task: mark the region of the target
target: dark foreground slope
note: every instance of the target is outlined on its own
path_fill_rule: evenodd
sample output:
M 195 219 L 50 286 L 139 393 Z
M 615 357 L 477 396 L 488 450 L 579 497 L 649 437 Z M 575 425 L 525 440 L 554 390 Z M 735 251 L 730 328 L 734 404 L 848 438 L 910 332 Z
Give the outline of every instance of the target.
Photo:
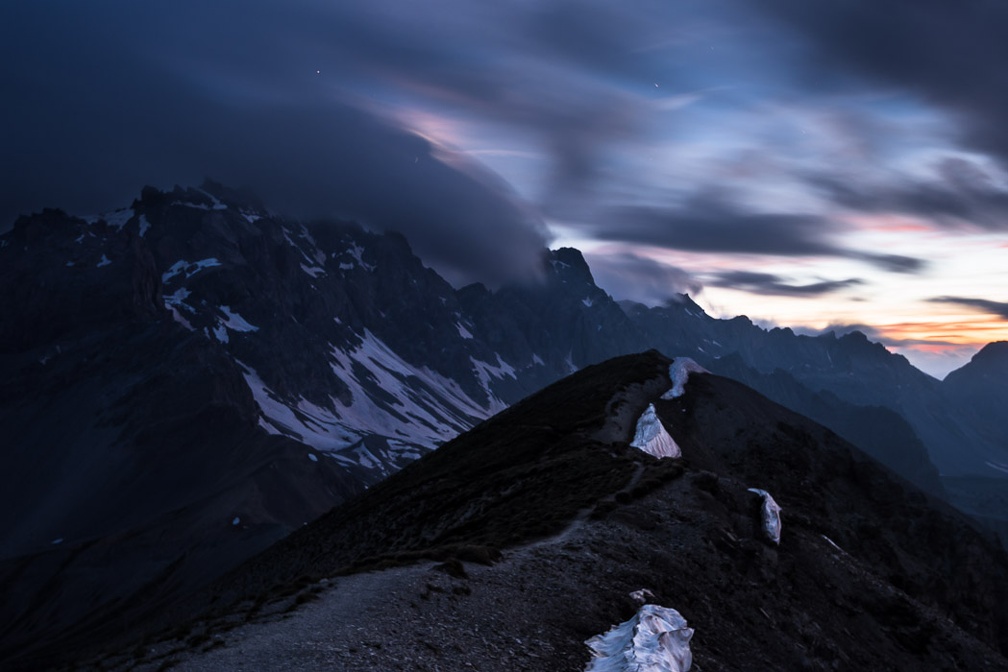
M 696 670 L 839 669 L 1008 670 L 1008 561 L 1002 549 L 954 511 L 937 503 L 824 428 L 763 398 L 737 382 L 711 375 L 692 375 L 682 398 L 662 402 L 669 361 L 653 351 L 587 368 L 512 407 L 283 541 L 218 582 L 202 602 L 172 616 L 176 620 L 194 613 L 175 642 L 149 643 L 105 662 L 148 670 L 173 662 L 192 670 L 295 666 L 340 669 L 484 669 L 581 670 L 589 658 L 582 641 L 633 615 L 632 589 L 649 588 L 656 603 L 679 610 L 697 631 L 692 643 Z M 665 427 L 683 449 L 682 461 L 657 460 L 628 446 L 636 418 L 653 401 Z M 747 489 L 768 489 L 783 508 L 783 536 L 779 547 L 761 538 L 758 498 Z M 353 575 L 426 558 L 443 564 Z M 286 625 L 276 617 L 314 600 Z M 266 615 L 263 623 L 235 628 Z

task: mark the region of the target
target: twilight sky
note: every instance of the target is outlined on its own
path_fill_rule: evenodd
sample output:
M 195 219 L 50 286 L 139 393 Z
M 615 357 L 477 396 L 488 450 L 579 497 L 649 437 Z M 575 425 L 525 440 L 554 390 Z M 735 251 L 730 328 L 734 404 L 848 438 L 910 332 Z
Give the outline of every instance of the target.
M 599 284 L 615 296 L 655 304 L 687 291 L 714 316 L 747 315 L 759 323 L 816 330 L 859 328 L 936 376 L 960 365 L 984 342 L 1008 339 L 1008 156 L 1008 4 L 1000 0 L 577 0 L 427 0 L 291 0 L 36 0 L 0 3 L 0 181 L 0 231 L 22 213 L 54 205 L 83 215 L 127 205 L 145 185 L 197 184 L 205 177 L 254 189 L 277 211 L 305 216 L 338 215 L 405 232 L 420 255 L 455 283 L 478 279 L 493 283 L 530 274 L 542 246 L 574 245 L 586 253 Z

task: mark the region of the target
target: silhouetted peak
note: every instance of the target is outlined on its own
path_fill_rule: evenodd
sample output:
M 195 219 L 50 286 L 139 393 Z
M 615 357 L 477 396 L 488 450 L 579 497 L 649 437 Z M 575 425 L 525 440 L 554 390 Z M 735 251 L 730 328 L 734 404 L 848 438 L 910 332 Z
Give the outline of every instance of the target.
M 265 206 L 256 193 L 249 189 L 245 188 L 233 188 L 220 183 L 210 178 L 205 178 L 198 189 L 216 198 L 220 201 L 245 206 L 256 209 L 265 209 Z
M 1008 364 L 1008 341 L 999 341 L 990 343 L 985 346 L 977 353 L 973 357 L 970 361 L 980 364 L 994 364 L 999 365 Z
M 548 251 L 547 262 L 556 274 L 565 279 L 574 278 L 594 284 L 594 280 L 589 267 L 581 252 L 574 248 L 566 247 Z
M 869 340 L 866 334 L 859 330 L 854 330 L 842 336 L 839 340 L 851 343 L 867 343 Z

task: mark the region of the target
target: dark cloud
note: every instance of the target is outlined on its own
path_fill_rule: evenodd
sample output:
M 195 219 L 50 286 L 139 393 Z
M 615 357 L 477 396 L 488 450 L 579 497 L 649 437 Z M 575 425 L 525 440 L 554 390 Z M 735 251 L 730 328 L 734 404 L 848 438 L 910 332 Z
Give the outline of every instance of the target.
M 708 285 L 736 289 L 756 294 L 764 294 L 795 297 L 806 297 L 811 298 L 839 291 L 854 286 L 864 283 L 858 279 L 853 279 L 826 281 L 800 285 L 786 282 L 779 276 L 774 274 L 746 271 L 725 271 L 714 274 L 712 278 L 707 281 Z
M 1008 302 L 1001 302 L 977 298 L 949 296 L 942 296 L 929 299 L 930 302 L 951 304 L 963 306 L 982 312 L 1008 320 Z
M 664 208 L 656 207 L 628 206 L 608 209 L 591 228 L 591 232 L 602 240 L 627 241 L 689 251 L 765 254 L 794 256 L 835 254 L 835 248 L 826 240 L 835 230 L 833 222 L 815 215 L 791 214 L 766 214 L 749 212 L 735 206 L 727 195 L 711 189 L 691 197 L 680 206 Z
M 889 272 L 910 274 L 923 272 L 928 266 L 927 260 L 900 255 L 862 252 L 853 250 L 846 253 L 849 258 L 860 259 Z
M 927 262 L 911 257 L 849 249 L 833 242 L 843 231 L 836 221 L 817 215 L 790 213 L 756 213 L 744 210 L 733 203 L 729 195 L 713 190 L 709 190 L 689 198 L 680 207 L 658 208 L 630 206 L 609 209 L 589 229 L 592 234 L 604 240 L 626 241 L 678 250 L 713 253 L 753 254 L 783 256 L 813 256 L 850 258 L 866 262 L 889 272 L 911 273 L 923 270 Z
M 405 233 L 422 256 L 454 279 L 496 282 L 532 270 L 548 238 L 543 225 L 503 181 L 475 163 L 450 154 L 337 91 L 321 74 L 324 31 L 314 21 L 323 15 L 320 3 L 310 3 L 301 12 L 272 11 L 267 3 L 223 3 L 198 9 L 183 1 L 158 10 L 117 3 L 67 4 L 65 12 L 54 12 L 43 2 L 3 12 L 20 30 L 3 30 L 4 90 L 12 93 L 0 110 L 3 156 L 0 216 L 10 223 L 18 213 L 51 205 L 86 214 L 130 202 L 144 184 L 198 183 L 205 177 L 253 190 L 277 210 L 304 216 L 352 216 L 377 229 L 393 228 Z
M 684 270 L 630 253 L 619 252 L 615 253 L 599 253 L 586 255 L 596 283 L 620 300 L 626 299 L 652 306 L 662 305 L 682 294 L 689 294 L 695 296 L 702 291 L 703 286 L 697 279 Z
M 85 4 L 59 3 L 7 3 L 0 7 L 0 55 L 8 66 L 0 77 L 8 103 L 1 112 L 3 145 L 10 144 L 11 172 L 23 176 L 14 196 L 1 202 L 0 217 L 24 203 L 51 202 L 59 176 L 80 166 L 57 167 L 47 184 L 35 184 L 13 167 L 23 159 L 29 169 L 75 152 L 101 153 L 125 162 L 143 151 L 159 151 L 167 165 L 176 162 L 199 177 L 210 172 L 175 149 L 172 140 L 202 122 L 207 101 L 250 109 L 272 104 L 278 123 L 284 112 L 274 106 L 333 96 L 359 108 L 373 105 L 394 113 L 422 111 L 482 125 L 480 143 L 493 145 L 499 130 L 534 145 L 550 164 L 538 196 L 552 213 L 578 205 L 605 173 L 611 147 L 642 136 L 653 120 L 641 92 L 652 94 L 652 81 L 672 82 L 672 67 L 640 50 L 670 30 L 687 31 L 686 16 L 673 25 L 669 21 L 683 12 L 649 0 L 627 9 L 602 1 L 549 0 L 541 3 L 473 3 L 462 0 L 438 0 L 420 5 L 384 0 L 336 2 L 305 0 L 292 6 L 263 0 L 121 4 L 112 0 L 94 0 Z M 166 168 L 160 172 L 175 175 L 182 171 Z
M 807 176 L 805 181 L 841 207 L 864 212 L 889 212 L 913 215 L 933 222 L 950 226 L 970 225 L 991 230 L 1008 230 L 1008 190 L 1000 187 L 989 172 L 975 162 L 959 158 L 949 158 L 938 163 L 931 178 L 897 177 L 880 182 L 853 175 L 818 173 Z
M 633 13 L 616 13 L 600 3 L 545 3 L 531 6 L 525 11 L 459 2 L 442 2 L 419 13 L 394 20 L 346 3 L 333 24 L 341 27 L 333 48 L 339 58 L 334 65 L 344 75 L 359 77 L 363 71 L 483 120 L 497 121 L 536 135 L 552 154 L 557 182 L 581 182 L 595 173 L 595 153 L 608 142 L 631 135 L 641 122 L 634 110 L 640 103 L 620 94 L 617 88 L 585 74 L 628 73 L 636 63 L 636 76 L 645 82 L 650 70 L 634 54 L 644 21 Z M 432 9 L 451 15 L 451 19 L 432 19 Z
M 83 212 L 115 207 L 131 199 L 143 185 L 194 184 L 207 177 L 260 191 L 267 203 L 295 213 L 352 215 L 378 228 L 401 228 L 427 260 L 458 279 L 496 280 L 531 266 L 546 237 L 540 216 L 550 217 L 588 236 L 697 252 L 856 259 L 890 272 L 920 273 L 924 261 L 894 253 L 849 248 L 841 222 L 773 200 L 787 183 L 804 204 L 817 202 L 808 184 L 833 202 L 863 211 L 926 212 L 988 228 L 1002 227 L 1006 194 L 976 166 L 948 163 L 930 181 L 882 184 L 856 173 L 838 178 L 835 165 L 878 165 L 882 174 L 921 138 L 902 131 L 903 112 L 920 113 L 922 100 L 961 118 L 974 146 L 1004 131 L 1006 82 L 999 69 L 1006 53 L 998 27 L 1005 11 L 989 4 L 899 0 L 884 11 L 866 0 L 825 0 L 814 7 L 796 0 L 615 3 L 599 0 L 504 3 L 304 0 L 290 5 L 264 0 L 141 2 L 43 0 L 0 4 L 0 85 L 6 96 L 0 111 L 0 222 L 10 223 L 16 213 L 53 205 Z M 532 155 L 510 175 L 523 190 L 525 202 L 495 175 L 452 149 L 455 142 L 465 149 Z M 681 190 L 742 182 L 754 210 L 714 189 L 665 207 L 668 179 Z M 917 96 L 900 110 L 864 98 L 866 78 Z M 712 167 L 741 149 L 768 160 L 772 170 L 753 164 L 746 175 L 727 176 Z M 827 177 L 800 182 L 817 168 Z
M 836 73 L 847 72 L 908 91 L 959 116 L 962 139 L 983 152 L 996 152 L 1003 161 L 1008 160 L 1008 129 L 1003 120 L 1008 117 L 1008 79 L 1004 78 L 1003 64 L 1008 61 L 1008 40 L 1004 40 L 1008 17 L 1008 4 L 994 1 L 895 0 L 882 7 L 872 0 L 826 0 L 810 3 L 799 0 L 770 0 L 760 5 L 790 23 L 813 48 L 813 57 L 804 59 L 809 82 L 828 87 L 837 81 Z

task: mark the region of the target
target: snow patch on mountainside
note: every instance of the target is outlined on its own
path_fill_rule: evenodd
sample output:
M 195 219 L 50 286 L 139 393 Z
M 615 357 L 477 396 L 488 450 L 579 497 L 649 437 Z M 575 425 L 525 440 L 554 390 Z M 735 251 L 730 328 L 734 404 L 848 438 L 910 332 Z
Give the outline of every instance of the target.
M 304 226 L 301 227 L 298 237 L 306 241 L 314 255 L 310 254 L 292 237 L 292 233 L 287 227 L 283 227 L 282 231 L 285 239 L 289 245 L 299 252 L 308 264 L 301 264 L 306 273 L 315 277 L 309 269 L 317 268 L 317 264 L 323 264 L 325 261 L 325 255 L 317 247 L 313 238 Z M 324 272 L 323 268 L 318 270 Z
M 385 436 L 399 436 L 429 447 L 438 445 L 506 406 L 493 396 L 489 405 L 480 404 L 461 390 L 457 383 L 426 368 L 416 367 L 408 363 L 369 331 L 365 330 L 360 344 L 348 352 L 333 347 L 331 351 L 331 368 L 350 389 L 353 400 L 349 407 L 338 409 L 339 414 L 350 426 Z
M 324 275 L 325 273 L 324 269 L 320 267 L 316 266 L 308 266 L 301 262 L 300 267 L 305 273 L 313 278 L 316 278 L 320 275 Z
M 998 463 L 991 461 L 987 461 L 986 464 L 990 467 L 1001 472 L 1008 473 L 1008 465 Z
M 657 415 L 653 404 L 649 404 L 637 422 L 634 437 L 630 445 L 659 458 L 681 458 L 681 449 L 665 429 Z
M 185 207 L 195 209 L 207 211 L 214 210 L 222 210 L 227 209 L 227 205 L 220 202 L 211 196 L 215 202 L 210 205 L 188 201 L 174 201 L 170 204 L 173 206 Z
M 258 331 L 258 327 L 251 324 L 240 315 L 232 310 L 229 306 L 223 305 L 219 307 L 221 311 L 225 316 L 225 320 L 221 323 L 230 330 L 240 332 L 253 332 Z
M 341 270 L 351 270 L 358 266 L 367 271 L 373 271 L 376 266 L 363 261 L 362 255 L 365 249 L 355 242 L 351 242 L 349 247 L 343 253 L 332 252 L 332 258 L 341 257 L 349 257 L 349 260 L 341 260 L 339 266 Z
M 207 211 L 214 210 L 224 210 L 229 209 L 227 205 L 219 200 L 217 197 L 203 189 L 199 189 L 198 192 L 210 200 L 210 204 L 187 201 L 174 200 L 171 205 Z
M 419 458 L 421 455 L 416 445 L 393 439 L 387 439 L 386 442 L 390 448 L 394 451 L 402 458 L 411 461 Z
M 195 309 L 184 302 L 191 294 L 189 290 L 183 287 L 170 294 L 163 297 L 165 307 L 172 313 L 174 321 L 180 324 L 190 331 L 194 331 L 194 327 L 181 313 L 179 309 L 183 309 L 191 314 L 195 314 Z
M 321 451 L 342 449 L 351 445 L 360 440 L 360 435 L 345 427 L 331 410 L 322 408 L 303 399 L 292 401 L 286 401 L 270 389 L 255 370 L 239 361 L 239 365 L 243 370 L 243 375 L 262 414 L 260 425 L 270 433 L 293 437 Z
M 192 294 L 187 288 L 181 287 L 173 293 L 164 295 L 164 302 L 166 307 L 183 308 L 191 313 L 195 313 L 195 309 L 184 302 Z
M 585 642 L 594 658 L 586 665 L 585 672 L 688 672 L 692 664 L 692 656 L 689 646 L 694 631 L 678 611 L 652 604 L 644 604 L 632 618 L 614 627 L 604 634 L 595 636 Z
M 269 387 L 257 371 L 242 362 L 238 362 L 261 413 L 260 425 L 270 433 L 289 436 L 333 457 L 343 464 L 386 473 L 390 464 L 400 464 L 417 457 L 425 450 L 434 448 L 505 407 L 504 403 L 488 392 L 488 402 L 481 404 L 464 392 L 456 382 L 426 368 L 410 365 L 370 331 L 365 331 L 358 345 L 346 349 L 330 346 L 330 368 L 348 389 L 349 403 L 330 397 L 329 403 L 321 406 L 301 397 L 290 399 L 282 397 Z M 497 357 L 497 366 L 479 362 L 484 381 L 514 374 L 514 369 Z M 227 307 L 220 307 L 228 317 L 227 327 L 243 332 L 255 328 Z M 371 447 L 363 443 L 366 436 L 382 436 L 384 441 L 371 442 Z M 222 326 L 213 333 L 221 340 L 228 335 Z
M 492 391 L 491 380 L 496 379 L 501 380 L 507 377 L 517 379 L 514 368 L 502 360 L 499 354 L 496 354 L 497 365 L 495 365 L 470 357 L 470 361 L 473 365 L 475 373 L 482 387 L 486 392 L 489 398 L 488 417 L 507 408 L 507 404 L 500 400 Z
M 499 353 L 495 353 L 496 365 L 473 358 L 469 358 L 475 369 L 489 377 L 500 379 L 507 377 L 515 379 L 517 378 L 515 370 L 512 366 L 503 361 Z
M 134 215 L 134 211 L 130 208 L 124 208 L 109 213 L 105 213 L 96 218 L 86 218 L 87 223 L 93 223 L 98 220 L 104 220 L 110 226 L 120 231 Z
M 674 386 L 661 397 L 664 400 L 669 400 L 681 397 L 685 391 L 685 386 L 688 380 L 690 373 L 710 373 L 690 358 L 686 357 L 676 357 L 669 368 L 669 376 Z
M 170 303 L 166 297 L 165 303 L 165 307 L 172 313 L 174 321 L 182 325 L 191 331 L 195 330 L 191 323 L 182 315 L 178 309 L 179 307 L 183 307 L 190 312 L 194 312 L 194 309 L 183 302 L 174 303 Z
M 372 440 L 370 446 L 363 440 L 350 447 L 337 452 L 331 452 L 326 454 L 345 467 L 358 467 L 378 474 L 382 477 L 389 475 L 406 464 L 417 459 L 429 449 L 420 446 L 382 437 L 379 441 Z
M 199 189 L 199 191 L 208 197 L 211 201 L 211 209 L 216 210 L 226 210 L 228 206 L 211 193 L 203 189 Z
M 173 264 L 166 272 L 162 274 L 162 282 L 165 283 L 179 275 L 184 274 L 186 279 L 191 277 L 203 269 L 222 265 L 216 258 L 208 258 L 194 262 L 190 262 L 185 260 L 180 260 Z

